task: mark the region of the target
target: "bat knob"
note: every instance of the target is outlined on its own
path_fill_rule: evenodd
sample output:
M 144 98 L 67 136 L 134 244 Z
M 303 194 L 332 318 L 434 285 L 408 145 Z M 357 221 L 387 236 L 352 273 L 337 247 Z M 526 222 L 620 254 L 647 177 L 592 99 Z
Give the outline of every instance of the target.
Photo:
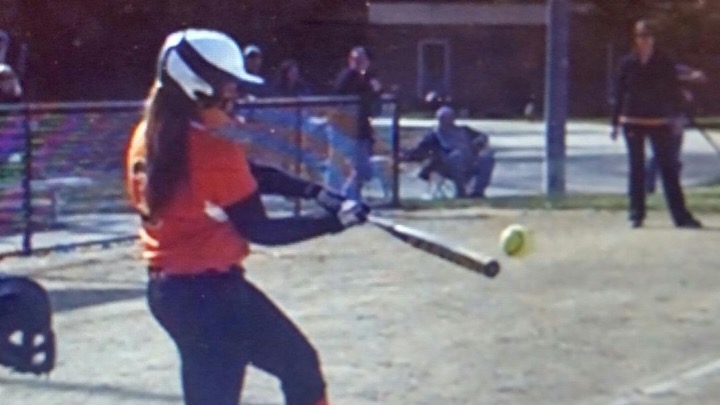
M 487 263 L 486 263 L 483 269 L 483 274 L 490 278 L 494 278 L 500 271 L 500 265 L 498 261 L 493 260 Z

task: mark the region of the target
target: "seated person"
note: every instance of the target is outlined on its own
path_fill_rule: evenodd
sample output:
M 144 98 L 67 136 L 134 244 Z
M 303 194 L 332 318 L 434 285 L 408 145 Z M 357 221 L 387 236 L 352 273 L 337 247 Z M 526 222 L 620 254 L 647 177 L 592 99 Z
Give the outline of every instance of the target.
M 481 198 L 485 197 L 485 189 L 489 184 L 495 164 L 494 153 L 489 146 L 489 137 L 485 134 L 474 130 L 466 126 L 458 126 L 455 122 L 455 112 L 451 107 L 443 106 L 436 111 L 437 127 L 424 136 L 420 143 L 404 155 L 404 160 L 422 162 L 422 166 L 419 176 L 425 180 L 429 180 L 431 173 L 435 172 L 450 179 L 455 184 L 456 192 L 455 197 L 461 198 L 466 197 Z M 474 180 L 471 192 L 467 194 L 467 187 L 471 180 Z

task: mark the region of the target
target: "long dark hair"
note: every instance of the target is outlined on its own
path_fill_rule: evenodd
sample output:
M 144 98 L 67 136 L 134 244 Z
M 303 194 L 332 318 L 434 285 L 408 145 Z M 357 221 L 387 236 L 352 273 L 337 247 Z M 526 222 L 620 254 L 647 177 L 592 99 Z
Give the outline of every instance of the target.
M 189 178 L 188 146 L 189 127 L 192 119 L 196 116 L 197 104 L 188 97 L 179 89 L 172 86 L 156 86 L 152 88 L 144 111 L 145 131 L 147 184 L 145 197 L 149 213 L 151 217 L 165 207 L 175 193 L 179 184 Z

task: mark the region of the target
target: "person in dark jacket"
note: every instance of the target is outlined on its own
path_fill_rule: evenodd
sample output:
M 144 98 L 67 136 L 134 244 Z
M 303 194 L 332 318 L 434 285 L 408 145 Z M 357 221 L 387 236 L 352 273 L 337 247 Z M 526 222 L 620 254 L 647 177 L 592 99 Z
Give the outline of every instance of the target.
M 684 64 L 677 64 L 676 69 L 677 77 L 681 84 L 681 108 L 676 117 L 673 127 L 674 155 L 678 165 L 678 170 L 682 169 L 681 155 L 681 151 L 683 140 L 683 135 L 685 128 L 695 125 L 694 121 L 695 99 L 692 86 L 704 84 L 707 82 L 707 77 L 703 71 Z M 648 161 L 646 167 L 646 191 L 654 194 L 656 186 L 658 174 L 658 165 L 653 156 Z
M 629 160 L 629 220 L 633 228 L 642 227 L 646 213 L 645 166 L 645 138 L 649 139 L 656 160 L 661 173 L 666 200 L 674 225 L 683 228 L 701 228 L 701 223 L 693 217 L 686 207 L 685 200 L 680 182 L 678 161 L 675 157 L 675 149 L 673 138 L 673 125 L 680 109 L 681 97 L 679 82 L 676 74 L 675 65 L 671 58 L 655 47 L 654 27 L 649 21 L 641 20 L 634 25 L 634 49 L 620 61 L 616 79 L 615 104 L 613 113 L 611 139 L 616 140 L 621 126 L 627 144 Z
M 360 200 L 363 184 L 372 178 L 372 168 L 370 164 L 374 141 L 374 136 L 371 119 L 382 91 L 382 86 L 374 71 L 370 67 L 370 59 L 366 49 L 360 45 L 352 48 L 348 56 L 348 64 L 338 75 L 334 88 L 336 95 L 358 95 L 360 98 L 358 131 L 353 155 L 353 173 L 343 186 L 343 191 L 348 197 Z

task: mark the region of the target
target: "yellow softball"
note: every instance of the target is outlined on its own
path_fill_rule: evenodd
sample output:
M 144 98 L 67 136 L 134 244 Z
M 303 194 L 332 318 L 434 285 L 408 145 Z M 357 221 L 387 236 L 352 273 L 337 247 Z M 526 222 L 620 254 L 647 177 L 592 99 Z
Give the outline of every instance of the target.
M 533 236 L 531 231 L 524 226 L 517 224 L 512 224 L 505 228 L 500 235 L 500 248 L 508 256 L 517 258 L 524 257 L 532 251 L 533 243 Z

